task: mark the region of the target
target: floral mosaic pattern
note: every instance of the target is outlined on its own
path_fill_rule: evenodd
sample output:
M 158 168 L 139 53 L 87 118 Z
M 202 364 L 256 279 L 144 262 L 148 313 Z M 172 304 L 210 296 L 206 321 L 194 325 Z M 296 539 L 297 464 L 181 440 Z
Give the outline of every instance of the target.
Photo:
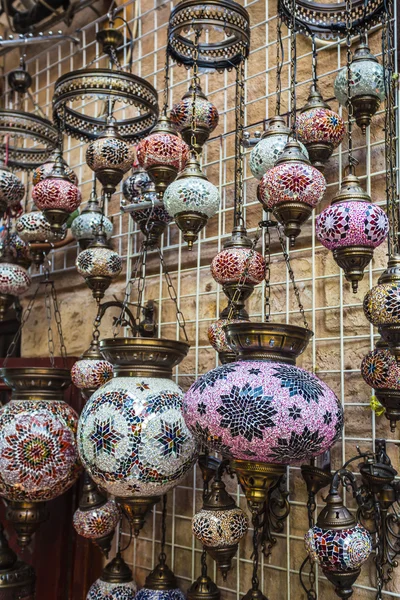
M 354 97 L 366 94 L 376 96 L 382 101 L 385 99 L 384 69 L 379 63 L 369 60 L 360 60 L 351 64 L 350 72 L 351 74 L 351 97 Z M 343 68 L 336 77 L 334 84 L 334 92 L 337 99 L 342 106 L 346 106 L 347 98 L 347 68 Z
M 31 279 L 26 270 L 26 269 L 19 265 L 8 263 L 0 263 L 0 294 L 8 294 L 14 296 L 18 296 L 26 292 L 29 288 L 31 284 Z
M 305 111 L 298 115 L 296 122 L 297 133 L 304 144 L 319 142 L 325 142 L 330 144 L 335 148 L 339 145 L 345 136 L 346 130 L 343 119 L 336 113 L 329 109 L 318 107 Z
M 261 180 L 268 170 L 275 166 L 276 162 L 282 153 L 285 147 L 287 142 L 291 139 L 290 136 L 282 134 L 274 134 L 261 139 L 252 150 L 250 154 L 250 159 L 249 163 L 251 171 L 254 177 Z M 307 150 L 303 144 L 299 141 L 303 155 L 308 159 L 308 154 Z
M 131 167 L 134 160 L 134 149 L 123 139 L 112 137 L 100 137 L 90 143 L 86 151 L 86 162 L 91 170 L 96 171 L 108 168 L 112 168 L 126 173 Z
M 117 525 L 121 517 L 121 513 L 115 501 L 110 499 L 101 506 L 85 511 L 78 509 L 75 512 L 73 518 L 73 525 L 78 534 L 86 538 L 93 539 L 97 539 L 105 536 L 111 533 Z
M 0 202 L 8 206 L 13 206 L 22 201 L 25 195 L 25 187 L 21 180 L 13 173 L 7 169 L 0 166 Z
M 46 178 L 50 176 L 54 168 L 55 162 L 47 162 L 42 165 L 34 170 L 32 174 L 32 181 L 33 185 L 35 185 Z M 78 179 L 74 171 L 63 161 L 64 169 L 66 175 L 71 183 L 78 186 Z
M 231 509 L 218 511 L 201 509 L 192 519 L 192 531 L 194 536 L 204 545 L 208 547 L 219 548 L 236 545 L 246 535 L 248 528 L 248 520 L 246 515 L 239 507 Z
M 136 596 L 136 600 L 185 600 L 185 596 L 180 589 L 164 590 L 152 590 L 145 587 L 138 591 Z
M 241 322 L 241 320 L 237 319 L 218 319 L 215 323 L 211 324 L 209 328 L 207 333 L 210 344 L 217 352 L 225 352 L 232 351 L 230 347 L 228 346 L 226 338 L 226 334 L 224 328 L 226 324 Z
M 388 324 L 400 323 L 400 285 L 396 282 L 392 283 L 385 283 L 374 286 L 366 295 L 364 299 L 363 306 L 364 313 L 368 321 L 377 326 Z
M 183 212 L 197 212 L 205 215 L 209 218 L 215 215 L 218 210 L 220 203 L 220 197 L 218 189 L 211 183 L 207 180 L 199 177 L 187 177 L 177 180 L 170 184 L 166 190 L 163 198 L 166 209 L 172 217 Z
M 40 211 L 34 211 L 29 213 L 24 214 L 17 219 L 15 226 L 17 232 L 21 239 L 28 243 L 43 242 L 55 242 L 65 237 L 67 230 L 67 226 L 63 225 L 63 232 L 61 235 L 53 232 L 49 223 L 45 216 Z
M 111 222 L 107 217 L 103 216 L 99 213 L 93 212 L 84 212 L 73 220 L 71 227 L 71 233 L 76 240 L 93 240 L 101 225 L 107 239 L 110 239 L 113 230 L 113 226 Z
M 140 496 L 164 494 L 178 483 L 190 468 L 196 457 L 196 444 L 182 417 L 182 391 L 172 380 L 159 378 L 118 377 L 111 380 L 93 394 L 83 409 L 79 423 L 78 438 L 79 453 L 86 469 L 95 482 L 112 494 L 125 497 L 134 493 Z
M 365 202 L 350 201 L 334 204 L 325 209 L 316 219 L 316 234 L 322 245 L 331 250 L 343 247 L 354 246 L 365 246 L 374 248 L 378 246 L 386 239 L 388 231 L 388 219 L 385 212 L 378 206 Z
M 296 162 L 289 161 L 275 166 L 266 173 L 261 180 L 259 188 L 261 198 L 270 210 L 278 204 L 284 202 L 302 202 L 309 205 L 314 208 L 322 199 L 326 188 L 326 182 L 324 176 L 314 167 L 310 165 Z
M 113 365 L 107 361 L 103 360 L 84 359 L 76 362 L 71 369 L 71 378 L 74 385 L 80 389 L 89 388 L 97 389 L 109 381 L 113 375 Z
M 97 247 L 91 248 L 89 248 L 81 252 L 76 259 L 76 266 L 78 273 L 84 277 L 93 276 L 103 276 L 113 278 L 118 276 L 122 269 L 122 260 L 118 253 L 108 248 Z
M 140 141 L 137 147 L 137 159 L 139 163 L 144 169 L 158 165 L 167 165 L 179 171 L 183 170 L 189 158 L 190 152 L 188 145 L 179 137 L 172 134 L 159 132 L 152 134 Z
M 245 282 L 251 284 L 255 285 L 259 283 L 264 279 L 266 266 L 265 260 L 261 254 L 249 248 L 227 248 L 220 251 L 214 258 L 211 264 L 211 273 L 216 282 L 222 285 L 229 283 L 236 283 L 240 281 L 246 268 L 247 268 L 247 274 Z
M 358 524 L 353 527 L 337 531 L 333 530 L 323 530 L 317 526 L 310 529 L 305 536 L 305 542 L 306 548 L 309 554 L 313 559 L 318 561 L 323 568 L 332 571 L 346 571 L 359 568 L 368 558 L 372 550 L 372 543 L 370 535 L 365 528 Z
M 196 97 L 195 108 L 195 114 L 196 124 L 206 127 L 211 132 L 217 127 L 219 119 L 218 109 L 208 100 L 200 97 Z M 175 125 L 178 131 L 191 127 L 192 121 L 193 102 L 191 97 L 184 98 L 172 107 L 170 114 L 170 119 Z
M 86 600 L 133 600 L 135 597 L 137 588 L 136 584 L 133 580 L 125 583 L 108 583 L 99 578 L 91 587 L 87 595 Z
M 383 348 L 376 348 L 368 353 L 364 358 L 361 365 L 361 373 L 366 383 L 371 387 L 378 389 L 391 389 L 400 390 L 400 368 L 391 352 L 387 349 Z
M 195 382 L 184 397 L 184 417 L 187 424 L 201 442 L 229 457 L 284 464 L 296 463 L 316 456 L 331 447 L 341 433 L 343 414 L 338 399 L 325 383 L 310 373 L 297 367 L 280 363 L 257 361 L 240 361 L 214 369 Z
M 50 500 L 59 496 L 72 486 L 79 474 L 80 468 L 75 437 L 78 417 L 74 410 L 63 401 L 30 401 L 11 401 L 0 410 L 0 494 L 10 500 L 24 500 L 35 501 Z
M 56 209 L 60 209 L 70 213 L 74 212 L 81 203 L 81 193 L 77 187 L 69 181 L 62 179 L 50 178 L 41 181 L 33 187 L 32 194 L 33 199 L 36 205 L 39 210 Z

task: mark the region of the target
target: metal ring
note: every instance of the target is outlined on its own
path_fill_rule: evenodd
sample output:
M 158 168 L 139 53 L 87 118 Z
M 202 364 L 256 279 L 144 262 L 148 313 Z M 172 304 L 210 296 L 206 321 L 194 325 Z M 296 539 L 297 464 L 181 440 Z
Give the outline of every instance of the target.
M 195 31 L 212 29 L 221 33 L 221 41 L 207 43 L 203 42 L 198 43 L 198 58 L 197 65 L 201 68 L 221 70 L 230 69 L 240 63 L 249 54 L 250 42 L 250 22 L 249 15 L 246 9 L 232 0 L 207 0 L 203 3 L 196 0 L 183 0 L 172 10 L 169 21 L 168 38 L 168 45 L 170 54 L 177 63 L 189 66 L 193 65 L 193 52 L 194 44 L 189 38 L 190 31 Z
M 77 109 L 74 104 L 88 98 L 93 98 L 105 101 L 111 98 L 124 104 L 134 105 L 140 113 L 138 116 L 123 120 L 117 120 L 119 134 L 127 141 L 135 143 L 149 134 L 157 121 L 159 112 L 157 92 L 152 85 L 143 79 L 123 70 L 97 69 L 82 69 L 65 74 L 56 81 L 53 99 L 53 120 L 61 126 L 65 126 L 65 132 L 72 137 L 88 142 L 96 138 L 100 132 L 104 129 L 106 117 L 94 117 L 83 113 L 83 109 Z
M 37 168 L 49 157 L 56 146 L 58 141 L 58 131 L 50 121 L 44 118 L 34 114 L 16 110 L 2 109 L 0 112 L 0 136 L 2 139 L 0 146 L 0 152 L 4 155 L 8 150 L 8 166 L 15 169 L 28 171 Z M 28 141 L 29 146 L 25 147 L 18 145 L 21 139 Z M 5 136 L 9 136 L 7 144 L 4 140 Z M 15 146 L 10 142 L 15 138 Z

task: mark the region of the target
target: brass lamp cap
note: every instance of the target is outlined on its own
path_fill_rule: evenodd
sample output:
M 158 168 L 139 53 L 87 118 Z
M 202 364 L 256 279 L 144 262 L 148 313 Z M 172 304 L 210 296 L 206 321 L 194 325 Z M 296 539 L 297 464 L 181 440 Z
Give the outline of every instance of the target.
M 190 587 L 187 592 L 187 596 L 188 600 L 220 600 L 220 593 L 219 589 L 209 576 L 204 574 L 199 576 L 196 581 L 194 581 Z
M 247 229 L 242 225 L 233 228 L 232 234 L 230 238 L 224 243 L 224 248 L 252 248 L 252 241 L 247 235 Z
M 369 60 L 374 62 L 378 62 L 378 60 L 375 55 L 371 53 L 369 46 L 364 42 L 361 42 L 356 48 L 353 55 L 352 59 L 352 63 L 363 60 Z
M 197 98 L 201 98 L 202 99 L 207 100 L 207 96 L 204 93 L 202 89 L 199 81 L 198 80 L 194 86 L 192 81 L 188 90 L 184 95 L 182 99 L 192 98 L 193 96 L 194 90 Z
M 87 204 L 83 210 L 81 211 L 81 215 L 89 213 L 92 213 L 101 214 L 102 212 L 101 208 L 96 195 L 95 193 L 92 193 L 90 198 Z
M 100 352 L 100 348 L 99 341 L 97 340 L 92 340 L 92 341 L 89 347 L 81 356 L 82 360 L 83 359 L 104 360 L 102 353 Z
M 331 203 L 332 205 L 340 202 L 351 201 L 367 202 L 371 203 L 372 201 L 369 195 L 362 187 L 358 177 L 353 174 L 349 174 L 343 179 L 341 187 L 337 194 L 334 197 Z
M 109 54 L 111 49 L 117 50 L 123 43 L 124 37 L 121 31 L 112 27 L 110 27 L 98 31 L 96 35 L 96 41 L 102 45 L 102 49 L 104 53 Z
M 94 483 L 89 476 L 87 472 L 85 472 L 84 479 L 84 483 L 81 497 L 79 503 L 79 509 L 83 511 L 87 511 L 101 506 L 106 503 L 107 499 L 98 489 Z
M 221 510 L 227 510 L 235 508 L 236 504 L 233 498 L 228 493 L 226 490 L 226 487 L 222 480 L 214 481 L 211 486 L 211 491 L 205 500 L 203 504 L 203 509 L 208 510 L 216 511 Z
M 61 150 L 57 150 L 55 153 L 55 158 L 53 167 L 50 173 L 46 178 L 57 179 L 61 179 L 69 181 L 69 179 L 65 169 L 65 162 L 62 156 Z
M 289 141 L 287 142 L 283 151 L 276 162 L 276 165 L 288 162 L 298 162 L 309 165 L 311 164 L 309 160 L 305 157 L 301 149 L 299 142 L 293 139 L 289 139 Z
M 131 569 L 129 567 L 123 559 L 119 552 L 104 568 L 101 576 L 101 580 L 110 583 L 126 583 L 131 582 L 133 578 Z
M 145 583 L 145 588 L 152 590 L 158 590 L 163 591 L 175 589 L 177 588 L 177 582 L 176 578 L 174 574 L 169 567 L 165 564 L 165 560 L 160 560 L 160 561 L 153 570 L 147 577 Z
M 389 258 L 388 265 L 385 271 L 381 275 L 378 280 L 378 284 L 396 282 L 400 281 L 400 255 L 394 255 Z
M 44 400 L 47 398 L 54 399 L 58 398 L 63 399 L 64 390 L 70 385 L 71 381 L 70 371 L 67 369 L 61 369 L 50 367 L 22 367 L 8 368 L 9 367 L 0 369 L 0 376 L 12 390 L 12 395 L 13 399 L 39 400 Z
M 265 131 L 264 131 L 261 139 L 264 139 L 272 135 L 282 134 L 285 135 L 285 134 L 290 135 L 290 130 L 287 126 L 285 120 L 282 116 L 278 116 L 271 117 L 266 123 L 265 127 Z
M 162 115 L 157 122 L 154 128 L 152 129 L 151 134 L 158 133 L 166 133 L 174 135 L 177 135 L 177 131 L 173 123 L 166 115 Z
M 344 506 L 342 498 L 338 492 L 331 490 L 326 500 L 326 506 L 320 513 L 317 520 L 317 526 L 323 529 L 341 530 L 356 526 L 356 521 L 354 517 L 346 507 Z
M 101 230 L 96 233 L 94 238 L 89 245 L 88 248 L 105 248 L 110 249 L 110 246 L 106 237 L 105 231 L 101 229 Z
M 104 130 L 98 135 L 96 139 L 113 138 L 120 139 L 118 140 L 123 140 L 122 136 L 119 133 L 117 125 L 114 117 L 110 116 L 107 119 L 106 126 Z
M 197 177 L 203 179 L 207 179 L 207 178 L 201 169 L 199 162 L 196 156 L 192 152 L 190 157 L 185 167 L 182 172 L 178 175 L 177 179 L 184 179 L 190 177 Z
M 311 109 L 316 108 L 321 108 L 330 109 L 330 107 L 323 99 L 322 95 L 317 87 L 313 83 L 310 88 L 310 92 L 307 101 L 306 105 L 301 109 L 300 113 L 303 113 Z

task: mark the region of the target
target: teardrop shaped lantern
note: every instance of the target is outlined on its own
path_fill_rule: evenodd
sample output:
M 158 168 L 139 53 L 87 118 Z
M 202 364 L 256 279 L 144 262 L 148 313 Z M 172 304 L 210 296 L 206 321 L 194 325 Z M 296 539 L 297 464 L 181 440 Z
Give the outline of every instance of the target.
M 398 364 L 400 364 L 400 260 L 400 256 L 395 255 L 389 258 L 387 268 L 378 279 L 378 284 L 371 289 L 365 296 L 363 305 L 364 313 L 368 321 L 378 328 L 379 333 L 383 339 L 388 345 Z
M 197 158 L 192 154 L 185 168 L 180 174 L 174 182 L 169 185 L 165 191 L 163 199 L 166 208 L 169 214 L 174 218 L 177 225 L 183 233 L 183 236 L 188 245 L 188 249 L 192 250 L 193 244 L 198 238 L 198 234 L 205 226 L 209 218 L 215 215 L 218 210 L 220 203 L 220 195 L 216 186 L 209 182 L 201 169 Z
M 70 181 L 64 167 L 61 152 L 59 152 L 56 159 L 52 170 L 48 176 L 35 185 L 32 191 L 32 197 L 38 209 L 42 210 L 52 229 L 57 233 L 62 233 L 64 225 L 68 219 L 69 215 L 77 209 L 81 202 L 81 193 L 76 185 Z
M 329 106 L 324 100 L 318 88 L 312 85 L 308 99 L 306 104 L 297 117 L 296 122 L 296 128 L 300 139 L 306 146 L 311 163 L 320 170 L 323 171 L 326 163 L 332 154 L 334 149 L 338 147 L 345 135 L 346 129 L 343 119 L 338 114 L 331 110 Z
M 2 368 L 0 375 L 12 392 L 11 400 L 0 411 L 0 495 L 8 501 L 7 517 L 13 524 L 17 532 L 19 544 L 26 547 L 40 523 L 46 516 L 44 502 L 58 497 L 71 487 L 78 477 L 81 469 L 79 462 L 75 437 L 78 419 L 76 412 L 64 401 L 64 390 L 70 385 L 70 375 L 67 369 L 36 367 Z
M 198 155 L 201 152 L 203 147 L 210 135 L 218 125 L 219 117 L 217 108 L 208 100 L 201 87 L 199 81 L 197 81 L 195 87 L 192 81 L 188 91 L 182 96 L 182 100 L 173 106 L 170 113 L 170 118 L 182 136 L 183 140 L 190 146 L 194 135 L 195 143 L 192 147 Z M 193 98 L 195 94 L 195 130 L 192 129 L 193 121 Z
M 22 561 L 9 546 L 8 542 L 6 538 L 3 525 L 0 523 L 0 597 L 4 600 L 33 600 L 35 593 L 35 588 L 36 576 L 33 567 Z
M 6 313 L 16 298 L 25 293 L 29 288 L 31 284 L 31 279 L 25 267 L 18 263 L 10 248 L 6 247 L 0 259 L 0 321 L 4 320 Z
M 79 274 L 84 278 L 86 283 L 91 290 L 94 298 L 101 299 L 113 280 L 119 275 L 122 270 L 122 260 L 118 253 L 111 249 L 103 231 L 99 231 L 87 249 L 82 251 L 78 256 L 76 260 L 76 267 Z
M 33 185 L 35 185 L 49 176 L 55 167 L 55 163 L 58 158 L 60 152 L 57 148 L 43 164 L 35 169 L 32 174 L 32 181 Z M 72 184 L 78 185 L 78 179 L 74 171 L 69 167 L 67 163 L 63 157 L 61 157 L 62 162 L 65 173 Z
M 184 403 L 184 417 L 188 426 L 203 444 L 215 449 L 231 460 L 251 506 L 262 506 L 267 497 L 270 486 L 278 481 L 285 472 L 286 465 L 308 460 L 330 448 L 341 433 L 343 414 L 339 401 L 327 385 L 314 375 L 295 365 L 296 359 L 304 350 L 313 334 L 305 328 L 275 323 L 256 323 L 240 322 L 226 325 L 227 342 L 239 357 L 236 362 L 220 366 L 200 377 L 186 393 Z
M 255 145 L 250 154 L 249 164 L 253 176 L 260 181 L 267 171 L 275 166 L 276 162 L 284 150 L 287 143 L 291 138 L 291 131 L 287 126 L 285 120 L 282 116 L 277 115 L 270 118 L 266 123 L 265 130 L 259 142 Z M 299 142 L 302 153 L 307 160 L 309 157 L 306 147 L 300 142 Z
M 265 210 L 272 212 L 276 218 L 284 227 L 284 233 L 290 240 L 290 245 L 294 245 L 296 237 L 300 234 L 302 224 L 307 221 L 316 205 L 321 201 L 326 189 L 326 180 L 319 170 L 312 166 L 302 153 L 299 143 L 294 140 L 287 143 L 283 152 L 277 161 L 275 166 L 266 173 L 261 180 L 259 188 L 259 199 Z
M 351 93 L 351 100 L 354 116 L 357 124 L 361 129 L 364 134 L 366 130 L 366 127 L 370 125 L 372 117 L 374 116 L 385 97 L 384 69 L 379 63 L 377 59 L 370 51 L 369 46 L 365 43 L 360 43 L 355 50 L 350 67 L 351 81 L 350 79 Z M 340 71 L 335 80 L 334 85 L 334 92 L 336 97 L 342 106 L 346 106 L 348 98 L 347 75 L 347 66 Z
M 316 235 L 322 245 L 333 251 L 333 256 L 336 262 L 344 271 L 346 279 L 352 284 L 353 293 L 357 293 L 358 282 L 362 280 L 364 275 L 364 270 L 371 260 L 373 256 L 374 249 L 384 241 L 388 232 L 388 220 L 385 212 L 379 207 L 372 203 L 370 196 L 364 191 L 357 177 L 353 174 L 349 174 L 343 179 L 341 188 L 332 201 L 331 205 L 322 212 L 316 219 Z
M 23 199 L 25 195 L 25 187 L 21 180 L 8 168 L 0 160 L 0 213 L 3 213 L 7 207 L 19 204 Z
M 157 192 L 162 194 L 173 181 L 181 170 L 185 167 L 190 155 L 189 147 L 177 134 L 177 132 L 171 120 L 163 114 L 153 129 L 151 134 L 139 142 L 137 146 L 137 159 L 139 163 L 148 173 L 155 184 Z
M 134 600 L 137 589 L 137 585 L 133 578 L 132 571 L 123 559 L 119 551 L 116 556 L 104 568 L 101 577 L 91 586 L 85 600 Z
M 400 367 L 396 362 L 395 358 L 390 351 L 387 343 L 380 339 L 376 344 L 375 349 L 371 351 L 363 358 L 361 366 L 361 373 L 365 382 L 373 389 L 376 397 L 385 408 L 385 416 L 390 422 L 391 432 L 395 431 L 397 421 L 400 420 Z
M 82 354 L 81 359 L 74 364 L 71 370 L 71 375 L 72 383 L 81 390 L 82 395 L 86 400 L 99 388 L 110 380 L 113 376 L 113 365 L 104 359 L 100 351 L 98 340 L 94 339 L 88 349 Z
M 92 479 L 121 503 L 129 517 L 133 530 L 137 535 L 144 522 L 147 511 L 170 489 L 177 485 L 191 467 L 196 457 L 196 444 L 183 419 L 182 410 L 183 392 L 172 379 L 172 368 L 181 362 L 189 350 L 189 344 L 168 339 L 146 338 L 112 338 L 99 341 L 103 357 L 114 365 L 115 376 L 92 395 L 83 409 L 79 424 L 78 442 L 81 460 Z
M 96 194 L 92 193 L 90 200 L 80 214 L 73 221 L 71 225 L 71 232 L 73 236 L 78 242 L 81 249 L 86 249 L 90 243 L 94 241 L 97 231 L 101 225 L 105 236 L 108 241 L 110 239 L 113 231 L 113 226 L 111 221 L 104 215 L 97 198 Z

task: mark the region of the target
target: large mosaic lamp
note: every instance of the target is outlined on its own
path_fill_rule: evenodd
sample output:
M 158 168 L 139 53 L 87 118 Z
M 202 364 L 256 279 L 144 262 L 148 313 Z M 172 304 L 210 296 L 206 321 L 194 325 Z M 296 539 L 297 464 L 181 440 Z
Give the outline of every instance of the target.
M 300 233 L 302 224 L 308 220 L 313 210 L 322 199 L 326 188 L 326 182 L 324 177 L 304 156 L 298 142 L 293 140 L 287 143 L 283 152 L 277 161 L 275 166 L 266 173 L 261 180 L 259 187 L 259 199 L 265 210 L 273 213 L 276 218 L 284 227 L 284 232 L 293 247 L 296 238 Z
M 371 351 L 363 358 L 361 366 L 361 373 L 365 382 L 373 389 L 376 397 L 385 408 L 385 416 L 390 422 L 391 431 L 395 432 L 397 420 L 400 420 L 400 365 L 396 362 L 395 358 L 390 351 L 387 343 L 380 339 L 376 344 L 375 349 Z
M 121 513 L 118 506 L 115 501 L 111 499 L 107 500 L 107 497 L 100 492 L 86 472 L 85 474 L 84 483 L 78 509 L 75 512 L 73 518 L 73 525 L 78 534 L 90 540 L 99 547 L 107 558 L 110 551 L 115 529 L 121 518 Z
M 31 279 L 25 267 L 18 263 L 10 248 L 5 248 L 0 259 L 0 321 L 4 320 L 6 313 L 16 298 L 25 293 L 29 288 L 31 284 Z
M 0 598 L 3 600 L 33 600 L 35 596 L 35 587 L 36 577 L 33 567 L 20 560 L 13 550 L 9 546 L 8 542 L 6 538 L 3 525 L 0 523 Z
M 234 499 L 227 493 L 224 482 L 217 476 L 211 486 L 211 491 L 204 501 L 202 509 L 192 517 L 192 533 L 202 544 L 208 553 L 215 561 L 225 580 L 232 565 L 232 559 L 236 554 L 240 540 L 245 536 L 248 530 L 248 520 L 246 515 L 236 504 Z
M 188 249 L 192 250 L 194 242 L 198 239 L 198 234 L 205 226 L 209 218 L 215 215 L 219 208 L 220 204 L 220 195 L 217 187 L 208 181 L 201 169 L 196 157 L 192 155 L 185 168 L 180 174 L 175 181 L 168 186 L 163 197 L 165 207 L 169 214 L 174 218 L 177 225 L 182 232 L 184 238 L 188 245 Z
M 71 370 L 71 378 L 74 385 L 81 390 L 82 395 L 86 400 L 99 388 L 110 380 L 113 376 L 113 365 L 104 359 L 100 351 L 98 339 L 94 339 L 87 350 L 83 353 L 79 360 L 74 364 Z
M 106 291 L 112 282 L 122 271 L 122 260 L 119 254 L 110 248 L 105 235 L 104 231 L 99 231 L 87 249 L 82 251 L 77 257 L 76 262 L 76 267 L 79 274 L 84 278 L 86 283 L 91 290 L 94 298 L 99 299 L 103 298 Z
M 388 345 L 398 364 L 400 364 L 400 304 L 399 300 L 400 296 L 400 256 L 395 255 L 389 258 L 388 267 L 378 279 L 378 284 L 371 289 L 365 296 L 363 305 L 364 313 L 368 321 L 378 328 L 379 333 L 383 339 Z
M 136 600 L 185 600 L 185 596 L 178 586 L 176 578 L 174 574 L 166 563 L 165 553 L 160 559 L 159 562 L 153 570 L 147 577 L 143 588 L 139 590 L 136 596 Z
M 331 110 L 329 106 L 324 100 L 319 90 L 313 85 L 311 87 L 309 96 L 306 104 L 296 119 L 296 128 L 300 139 L 306 146 L 311 163 L 323 172 L 326 163 L 332 154 L 334 149 L 338 147 L 342 141 L 346 132 L 346 128 L 343 119 L 335 112 Z
M 250 154 L 249 164 L 252 174 L 256 179 L 261 180 L 268 170 L 274 167 L 278 159 L 284 150 L 287 142 L 291 139 L 291 131 L 287 126 L 285 120 L 282 116 L 274 116 L 267 121 L 264 132 L 259 142 L 255 145 Z M 300 142 L 299 142 L 302 153 L 307 160 L 309 157 L 306 147 Z
M 351 100 L 354 116 L 357 124 L 365 134 L 366 127 L 370 125 L 372 117 L 374 116 L 385 97 L 384 69 L 379 63 L 377 59 L 371 52 L 367 44 L 361 42 L 355 50 L 350 67 L 351 79 L 350 83 L 351 89 Z M 334 85 L 334 92 L 337 99 L 342 106 L 346 107 L 348 99 L 347 66 L 340 71 L 335 80 Z
M 129 171 L 134 160 L 134 148 L 119 135 L 117 127 L 113 118 L 108 118 L 105 130 L 93 141 L 88 146 L 86 152 L 86 161 L 89 167 L 96 175 L 106 194 L 111 195 L 115 192 L 117 186 L 121 181 L 125 173 Z
M 7 207 L 19 204 L 23 199 L 25 195 L 25 187 L 21 180 L 9 169 L 0 161 L 0 212 L 3 213 Z
M 188 426 L 203 444 L 229 458 L 251 506 L 261 507 L 267 498 L 269 487 L 283 476 L 287 465 L 309 460 L 329 449 L 341 433 L 343 415 L 340 403 L 330 388 L 316 376 L 295 365 L 296 359 L 305 349 L 313 333 L 307 329 L 292 325 L 273 323 L 250 323 L 245 321 L 226 325 L 227 342 L 238 357 L 236 362 L 220 366 L 200 377 L 186 393 L 184 403 L 184 416 Z
M 79 461 L 75 436 L 77 427 L 78 417 L 74 410 L 63 400 L 64 392 L 70 383 L 70 372 L 65 369 L 38 367 L 4 368 L 0 370 L 0 375 L 12 392 L 11 400 L 0 410 L 0 494 L 7 502 L 7 517 L 13 524 L 18 536 L 18 541 L 21 546 L 26 546 L 39 525 L 46 517 L 45 502 L 61 495 L 72 486 L 78 477 L 81 469 Z
M 189 349 L 189 344 L 174 340 L 151 338 L 112 338 L 99 341 L 103 357 L 114 365 L 114 377 L 93 394 L 84 407 L 79 421 L 78 444 L 81 459 L 90 476 L 99 487 L 116 497 L 117 501 L 123 505 L 136 536 L 143 525 L 146 513 L 166 492 L 178 484 L 191 467 L 196 458 L 196 443 L 185 423 L 182 414 L 183 392 L 172 379 L 172 369 L 183 360 Z
M 218 125 L 219 117 L 218 110 L 207 98 L 202 90 L 199 81 L 194 85 L 192 81 L 189 89 L 178 103 L 174 105 L 170 113 L 170 118 L 186 143 L 191 147 L 194 138 L 193 148 L 197 154 L 201 152 L 203 147 L 210 135 Z M 195 126 L 193 130 L 193 99 L 195 93 L 195 104 L 194 108 L 195 116 Z
M 32 174 L 32 181 L 33 185 L 35 185 L 49 176 L 54 169 L 55 163 L 58 158 L 60 152 L 57 148 L 43 164 L 35 169 Z M 78 186 L 78 179 L 74 171 L 69 167 L 67 163 L 63 157 L 61 157 L 62 163 L 66 174 L 71 183 Z
M 63 231 L 63 227 L 67 221 L 70 214 L 74 212 L 79 206 L 81 202 L 81 193 L 76 185 L 70 181 L 63 164 L 61 153 L 59 153 L 55 161 L 54 166 L 50 174 L 34 186 L 32 192 L 32 196 L 37 208 L 43 212 L 51 227 L 55 232 L 60 233 Z
M 155 184 L 157 193 L 163 193 L 174 180 L 180 171 L 184 169 L 189 158 L 190 152 L 189 147 L 178 135 L 175 127 L 170 119 L 163 114 L 149 136 L 140 141 L 137 147 L 137 159 L 139 163 L 148 173 Z
M 360 573 L 362 564 L 367 560 L 372 551 L 372 541 L 369 533 L 363 526 L 356 522 L 354 517 L 343 504 L 342 498 L 336 489 L 331 489 L 326 501 L 326 506 L 319 515 L 315 526 L 309 530 L 305 536 L 305 544 L 310 557 L 319 563 L 325 576 L 335 587 L 336 594 L 341 598 L 349 598 L 353 592 L 352 587 Z
M 88 203 L 78 216 L 73 221 L 71 225 L 71 232 L 73 236 L 78 242 L 80 248 L 85 250 L 94 239 L 100 227 L 102 228 L 106 238 L 108 241 L 110 239 L 113 231 L 113 224 L 103 213 L 98 201 L 96 194 L 92 194 Z
M 373 256 L 374 249 L 384 241 L 388 232 L 388 220 L 385 212 L 379 207 L 372 203 L 370 196 L 366 193 L 355 175 L 350 174 L 343 179 L 341 188 L 332 201 L 331 205 L 322 212 L 316 219 L 316 235 L 321 244 L 333 252 L 334 259 L 340 268 L 344 270 L 346 279 L 350 282 L 354 293 L 358 290 L 358 282 L 362 280 L 364 275 L 364 270 L 371 260 Z
M 117 553 L 116 557 L 111 560 L 104 568 L 101 577 L 91 586 L 85 600 L 134 600 L 137 589 L 137 585 L 133 578 L 132 571 L 123 559 L 120 553 Z

